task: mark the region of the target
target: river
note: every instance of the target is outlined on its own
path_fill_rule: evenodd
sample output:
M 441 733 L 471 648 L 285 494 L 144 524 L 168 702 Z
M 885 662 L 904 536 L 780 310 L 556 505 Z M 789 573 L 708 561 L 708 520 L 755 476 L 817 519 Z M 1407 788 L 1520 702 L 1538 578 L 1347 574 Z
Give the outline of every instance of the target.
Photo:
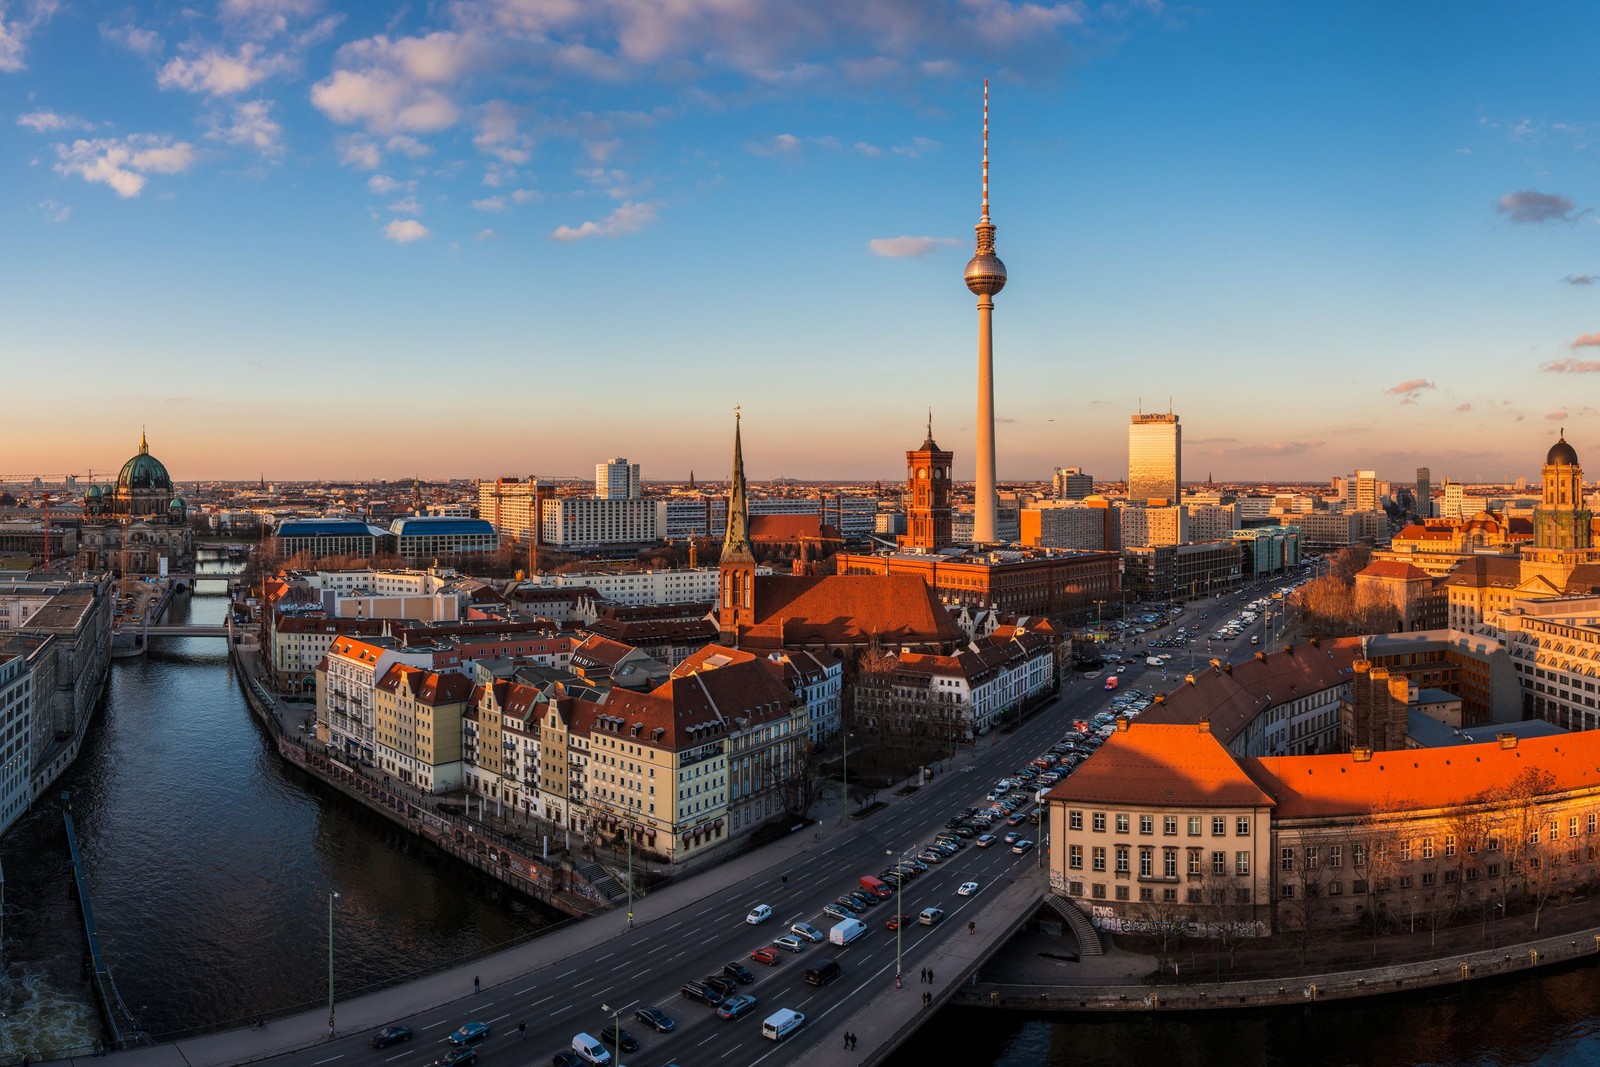
M 69 790 L 104 951 L 123 999 L 149 1033 L 158 1038 L 326 1001 L 329 904 L 332 891 L 336 994 L 340 997 L 527 936 L 561 917 L 460 865 L 282 764 L 248 710 L 221 639 L 157 637 L 146 657 L 113 661 L 109 691 L 82 755 L 53 791 Z M 0 844 L 5 876 L 4 974 L 0 983 L 0 1064 L 19 1060 L 21 1054 L 86 1046 L 102 1035 L 83 975 L 84 937 L 70 883 L 60 809 L 53 798 L 40 801 Z M 223 622 L 227 603 L 223 582 L 206 581 L 193 595 L 175 599 L 169 621 Z
M 558 918 L 444 857 L 282 764 L 245 706 L 220 640 L 158 639 L 147 657 L 114 662 L 106 703 L 83 754 L 60 785 L 70 789 L 104 948 L 124 1000 L 154 1036 L 164 1037 L 324 1001 L 329 903 L 334 891 L 335 991 L 341 996 L 526 936 Z M 1119 1067 L 1240 1065 L 1516 1065 L 1600 1067 L 1600 984 L 1588 966 L 1529 979 L 1480 982 L 1436 992 L 1260 1012 L 1040 1018 L 973 1009 L 940 1011 L 889 1063 L 889 1067 L 950 1063 L 971 1067 Z M 101 1035 L 82 975 L 83 934 L 70 888 L 59 808 L 44 800 L 0 843 L 5 875 L 4 971 L 0 984 L 0 1063 L 16 1062 L 23 1053 L 87 1046 Z M 173 605 L 172 621 L 221 622 L 226 603 L 218 582 Z

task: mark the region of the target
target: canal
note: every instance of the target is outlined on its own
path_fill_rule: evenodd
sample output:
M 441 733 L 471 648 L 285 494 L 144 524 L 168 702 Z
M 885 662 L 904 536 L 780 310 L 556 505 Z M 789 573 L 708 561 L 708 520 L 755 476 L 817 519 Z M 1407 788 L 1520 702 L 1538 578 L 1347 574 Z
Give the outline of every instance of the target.
M 83 754 L 58 786 L 70 791 L 103 946 L 124 1002 L 157 1039 L 326 1001 L 329 891 L 334 899 L 335 988 L 341 998 L 532 934 L 560 917 L 427 848 L 382 819 L 323 789 L 279 760 L 239 693 L 223 640 L 203 638 L 155 638 L 146 657 L 114 661 L 108 694 Z M 0 844 L 5 876 L 4 969 L 0 991 L 0 1063 L 16 1062 L 23 1053 L 86 1047 L 101 1035 L 83 976 L 84 938 L 70 884 L 60 809 L 53 799 L 40 802 Z M 170 621 L 224 622 L 227 602 L 224 582 L 203 580 L 195 594 L 174 600 Z
M 384 821 L 319 788 L 278 761 L 239 694 L 222 641 L 210 639 L 157 639 L 147 657 L 114 662 L 109 693 L 84 754 L 67 776 L 104 945 L 124 1000 L 158 1039 L 324 1001 L 329 891 L 340 894 L 334 902 L 336 987 L 339 997 L 530 935 L 559 918 L 417 843 Z M 1480 982 L 1450 990 L 1363 1002 L 1330 1002 L 1275 1011 L 1220 1014 L 1037 1018 L 967 1008 L 942 1010 L 889 1061 L 889 1067 L 950 1063 L 971 1067 L 1181 1067 L 1299 1065 L 1394 1067 L 1414 1064 L 1600 1067 L 1600 983 L 1592 966 L 1526 979 Z M 0 975 L 0 1064 L 18 1062 L 23 1053 L 88 1047 L 100 1034 L 83 975 L 83 937 L 70 887 L 59 809 L 46 800 L 0 843 L 5 875 L 4 971 Z M 221 622 L 227 605 L 221 583 L 210 582 L 174 606 L 172 621 Z

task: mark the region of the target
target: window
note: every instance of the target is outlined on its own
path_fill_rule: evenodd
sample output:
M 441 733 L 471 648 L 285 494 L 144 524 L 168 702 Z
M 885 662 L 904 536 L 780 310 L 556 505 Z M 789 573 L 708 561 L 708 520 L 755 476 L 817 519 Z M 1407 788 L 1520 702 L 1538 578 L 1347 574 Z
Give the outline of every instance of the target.
M 1236 835 L 1242 837 L 1248 837 L 1250 833 L 1250 819 L 1247 817 L 1236 817 Z
M 1489 864 L 1487 868 L 1487 876 L 1491 878 L 1499 877 L 1501 872 L 1501 868 L 1499 864 L 1495 863 L 1496 864 Z
M 1189 904 L 1198 904 L 1202 903 L 1202 894 L 1200 888 L 1187 888 L 1186 895 L 1186 902 Z
M 1148 878 L 1153 876 L 1153 849 L 1148 847 L 1141 847 L 1139 851 L 1139 873 L 1141 878 Z
M 1251 852 L 1242 850 L 1235 853 L 1235 871 L 1237 876 L 1246 877 L 1250 875 L 1250 868 Z
M 1402 862 L 1407 862 L 1411 860 L 1412 856 L 1412 843 L 1410 839 L 1406 839 L 1401 842 L 1400 853 L 1400 858 Z
M 1586 829 L 1588 833 L 1592 834 L 1596 832 L 1597 821 L 1597 817 L 1595 813 L 1591 813 L 1587 815 Z
M 1130 818 L 1128 814 L 1124 813 L 1120 813 L 1116 815 L 1116 832 L 1119 834 L 1126 834 L 1130 832 Z
M 1187 820 L 1187 830 L 1188 836 L 1201 836 L 1201 816 L 1189 816 Z
M 1320 864 L 1320 846 L 1307 846 L 1304 850 L 1304 865 L 1306 869 L 1316 869 Z
M 1095 899 L 1105 899 L 1105 885 L 1102 883 L 1094 883 L 1092 886 L 1092 897 Z
M 1149 835 L 1154 833 L 1154 817 L 1150 815 L 1141 815 L 1139 818 L 1139 831 L 1141 835 Z
M 1326 890 L 1328 895 L 1342 895 L 1342 882 L 1335 880 L 1329 883 Z
M 1367 856 L 1367 846 L 1363 843 L 1353 843 L 1351 847 L 1353 867 L 1362 868 L 1366 866 Z
M 1169 836 L 1176 836 L 1178 832 L 1178 820 L 1176 816 L 1169 815 L 1164 817 L 1163 824 L 1163 834 Z M 1593 820 L 1593 816 L 1591 816 L 1591 821 Z M 1593 828 L 1591 825 L 1591 833 Z
M 1444 855 L 1447 857 L 1452 857 L 1456 855 L 1457 849 L 1457 840 L 1456 835 L 1452 834 L 1445 835 L 1444 848 Z
M 1435 855 L 1435 846 L 1433 837 L 1429 836 L 1422 839 L 1422 858 L 1425 860 L 1432 860 Z
M 1163 876 L 1168 879 L 1177 879 L 1177 848 L 1165 848 L 1163 852 Z
M 1213 851 L 1211 855 L 1211 874 L 1218 876 L 1222 876 L 1226 874 L 1227 868 L 1227 859 L 1226 854 L 1222 851 Z
M 1104 872 L 1106 869 L 1106 848 L 1101 846 L 1092 847 L 1092 869 L 1097 872 Z
M 1571 816 L 1568 822 L 1569 837 L 1575 837 L 1579 836 L 1579 821 L 1577 816 Z
M 1106 831 L 1107 824 L 1105 812 L 1095 812 L 1092 816 L 1092 827 L 1093 831 L 1102 833 Z
M 1214 816 L 1212 819 L 1211 835 L 1217 837 L 1226 836 L 1226 817 L 1222 816 Z
M 1486 841 L 1486 850 L 1491 852 L 1500 851 L 1500 842 L 1498 838 L 1492 837 Z
M 1252 903 L 1251 892 L 1249 889 L 1235 889 L 1235 899 L 1236 905 L 1248 905 Z
M 1177 902 L 1177 890 L 1171 887 L 1162 889 L 1162 901 L 1170 903 Z
M 1281 886 L 1281 895 L 1283 899 L 1294 899 L 1294 886 L 1291 884 L 1285 884 Z
M 1435 872 L 1430 871 L 1422 873 L 1422 885 L 1426 887 L 1433 886 L 1436 881 L 1436 876 Z
M 1343 846 L 1335 844 L 1328 846 L 1328 866 L 1331 868 L 1342 868 L 1343 850 Z
M 1129 887 L 1125 885 L 1118 885 L 1116 888 L 1116 899 L 1119 901 L 1126 901 L 1130 899 L 1129 891 Z
M 1559 835 L 1559 829 L 1557 821 L 1553 819 L 1548 823 L 1548 838 L 1553 841 L 1558 839 Z
M 1069 810 L 1069 829 L 1081 831 L 1083 828 L 1083 812 L 1080 810 Z
M 1083 857 L 1082 846 L 1078 845 L 1069 845 L 1069 868 L 1081 871 L 1083 863 Z
M 1399 878 L 1399 888 L 1404 889 L 1409 889 L 1413 887 L 1414 877 L 1410 875 L 1404 875 Z
M 1196 848 L 1187 849 L 1188 855 L 1187 873 L 1191 876 L 1196 877 L 1202 875 L 1202 853 L 1200 849 Z
M 1141 887 L 1140 892 L 1140 898 L 1141 902 L 1153 902 L 1154 898 L 1154 893 L 1152 888 L 1148 887 Z
M 1295 869 L 1294 850 L 1292 847 L 1282 847 L 1280 850 L 1280 870 L 1284 872 L 1291 872 Z
M 1120 845 L 1116 847 L 1115 859 L 1116 863 L 1116 873 L 1120 875 L 1127 875 L 1130 870 L 1130 850 L 1128 846 Z

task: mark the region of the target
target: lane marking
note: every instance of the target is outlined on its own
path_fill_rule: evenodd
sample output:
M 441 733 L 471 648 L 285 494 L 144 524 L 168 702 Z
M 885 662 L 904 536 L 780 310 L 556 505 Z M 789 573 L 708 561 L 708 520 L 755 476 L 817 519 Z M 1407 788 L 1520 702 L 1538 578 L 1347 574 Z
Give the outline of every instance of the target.
M 419 1028 L 421 1030 L 427 1030 L 441 1025 L 445 1025 L 449 1020 L 440 1020 L 438 1021 Z
M 344 1058 L 344 1054 L 340 1054 L 340 1055 L 319 1061 L 315 1061 L 315 1067 L 320 1067 L 320 1065 L 334 1062 L 337 1060 Z
M 742 1047 L 742 1043 L 735 1046 L 722 1054 L 719 1058 L 725 1058 Z
M 524 989 L 516 991 L 513 995 L 520 996 L 532 991 L 537 987 L 535 986 L 531 986 Z
M 499 1016 L 486 1020 L 489 1023 L 496 1022 L 510 1017 L 510 1013 L 506 1013 Z
M 389 1062 L 406 1057 L 409 1053 L 403 1052 L 395 1056 L 389 1057 L 384 1062 Z

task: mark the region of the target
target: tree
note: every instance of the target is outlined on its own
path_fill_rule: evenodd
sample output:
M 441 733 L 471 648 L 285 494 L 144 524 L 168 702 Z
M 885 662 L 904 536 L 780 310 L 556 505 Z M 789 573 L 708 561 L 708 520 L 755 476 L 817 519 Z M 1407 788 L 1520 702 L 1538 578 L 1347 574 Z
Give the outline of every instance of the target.
M 1400 805 L 1385 795 L 1367 813 L 1352 821 L 1342 835 L 1348 850 L 1353 879 L 1352 890 L 1363 898 L 1366 924 L 1371 935 L 1373 956 L 1377 955 L 1378 937 L 1388 927 L 1381 896 L 1391 889 L 1399 864 L 1399 843 L 1403 828 L 1395 819 Z
M 1328 862 L 1331 855 L 1330 846 L 1343 845 L 1330 835 L 1306 833 L 1300 836 L 1297 845 L 1279 845 L 1279 887 L 1290 890 L 1284 899 L 1293 927 L 1300 962 L 1303 966 L 1307 961 L 1310 947 L 1321 934 L 1327 906 L 1324 894 L 1334 872 Z
M 1525 767 L 1498 791 L 1497 808 L 1500 813 L 1499 826 L 1505 846 L 1505 867 L 1501 884 L 1508 888 L 1510 875 L 1516 873 L 1521 893 L 1531 901 L 1534 914 L 1534 933 L 1538 932 L 1543 908 L 1554 892 L 1560 863 L 1559 842 L 1555 837 L 1559 827 L 1548 818 L 1543 808 L 1544 798 L 1554 791 L 1555 780 L 1552 773 L 1542 768 Z
M 1230 970 L 1236 966 L 1236 953 L 1241 942 L 1258 934 L 1258 928 L 1253 916 L 1249 889 L 1243 889 L 1244 899 L 1240 899 L 1242 879 L 1224 874 L 1219 876 L 1213 871 L 1203 877 L 1199 893 L 1206 912 L 1206 932 L 1228 956 Z

